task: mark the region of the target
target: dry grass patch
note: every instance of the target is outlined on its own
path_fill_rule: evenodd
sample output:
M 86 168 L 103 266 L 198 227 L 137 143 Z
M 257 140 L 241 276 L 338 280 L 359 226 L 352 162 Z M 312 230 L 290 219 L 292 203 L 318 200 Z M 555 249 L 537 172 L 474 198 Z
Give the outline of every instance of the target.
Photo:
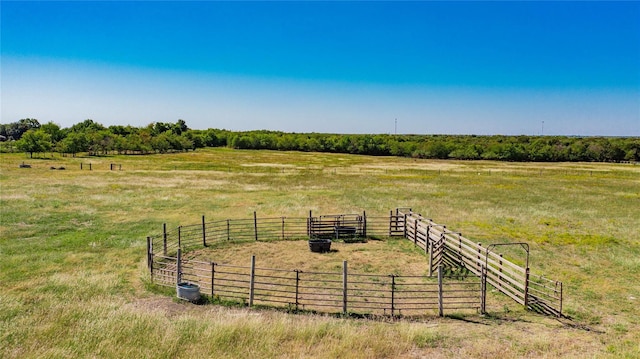
M 248 266 L 252 255 L 256 255 L 256 263 L 257 267 L 312 271 L 331 271 L 340 272 L 344 260 L 348 261 L 350 273 L 374 273 L 384 275 L 390 274 L 403 275 L 424 275 L 428 273 L 428 264 L 424 255 L 406 240 L 394 239 L 390 240 L 371 240 L 366 243 L 355 243 L 333 242 L 329 253 L 315 253 L 310 251 L 307 240 L 291 241 L 224 243 L 188 253 L 189 258 L 197 258 L 215 262 L 219 264 L 227 264 Z

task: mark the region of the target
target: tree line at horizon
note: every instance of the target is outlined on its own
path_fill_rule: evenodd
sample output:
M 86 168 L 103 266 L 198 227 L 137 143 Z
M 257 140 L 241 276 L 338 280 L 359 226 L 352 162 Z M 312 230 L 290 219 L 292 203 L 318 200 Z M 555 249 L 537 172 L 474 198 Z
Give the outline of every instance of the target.
M 640 137 L 591 137 L 504 135 L 416 135 L 362 134 L 292 133 L 265 130 L 245 131 L 232 131 L 221 129 L 196 130 L 188 128 L 187 124 L 181 119 L 174 123 L 155 122 L 143 127 L 114 125 L 106 127 L 89 119 L 64 129 L 52 122 L 41 125 L 37 120 L 26 118 L 10 124 L 0 124 L 0 151 L 5 152 L 23 152 L 31 154 L 54 152 L 75 156 L 82 153 L 89 155 L 162 153 L 195 150 L 206 147 L 228 147 L 236 149 L 259 149 L 291 151 L 343 153 L 382 156 L 396 156 L 431 159 L 487 160 L 552 162 L 580 161 L 617 162 L 627 161 L 640 162 Z

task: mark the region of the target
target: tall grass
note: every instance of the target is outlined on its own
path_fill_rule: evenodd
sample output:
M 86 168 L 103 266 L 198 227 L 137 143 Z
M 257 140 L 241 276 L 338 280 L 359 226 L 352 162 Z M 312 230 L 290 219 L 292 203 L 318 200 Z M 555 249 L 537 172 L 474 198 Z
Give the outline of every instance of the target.
M 216 149 L 166 155 L 27 159 L 24 155 L 0 153 L 0 357 L 245 357 L 496 357 L 640 357 L 640 242 L 640 167 L 627 164 L 578 163 L 564 164 L 433 161 L 348 155 Z M 170 227 L 198 222 L 201 215 L 211 219 L 250 218 L 255 210 L 262 216 L 305 216 L 310 209 L 317 213 L 355 212 L 384 213 L 397 206 L 407 206 L 481 243 L 524 241 L 530 243 L 532 271 L 565 282 L 565 311 L 572 319 L 557 320 L 528 313 L 510 302 L 494 302 L 490 316 L 452 316 L 419 322 L 347 320 L 332 317 L 291 315 L 273 311 L 188 305 L 149 290 L 144 262 L 145 237 L 160 232 L 164 222 Z M 523 252 L 506 250 L 506 254 L 522 262 Z M 121 164 L 123 171 L 109 171 L 109 163 Z M 80 164 L 92 162 L 92 171 L 80 170 Z M 32 164 L 32 169 L 17 168 L 22 161 Z M 63 165 L 67 170 L 49 170 Z

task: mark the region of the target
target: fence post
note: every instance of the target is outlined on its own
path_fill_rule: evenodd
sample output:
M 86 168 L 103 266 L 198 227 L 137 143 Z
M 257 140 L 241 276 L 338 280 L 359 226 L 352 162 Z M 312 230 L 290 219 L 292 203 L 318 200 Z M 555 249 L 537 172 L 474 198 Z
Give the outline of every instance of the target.
M 181 254 L 181 250 L 179 247 L 177 251 L 176 266 L 176 285 L 180 284 L 181 283 L 182 273 Z
M 486 266 L 482 266 L 481 281 L 481 312 L 482 314 L 486 314 L 486 286 L 487 274 L 487 270 Z
M 253 306 L 254 293 L 255 283 L 255 256 L 254 254 L 251 258 L 251 269 L 250 278 L 249 299 L 249 307 Z
M 153 269 L 154 255 L 153 240 L 154 239 L 150 238 L 150 252 L 149 257 L 150 275 L 152 283 L 153 281 L 153 276 L 154 274 Z
M 440 236 L 437 249 L 438 251 L 436 259 L 436 263 L 440 266 L 443 262 L 443 256 L 445 244 L 445 235 L 444 231 L 443 231 Z M 443 228 L 445 228 L 444 225 Z
M 389 226 L 389 236 L 393 235 L 392 234 L 393 220 L 393 211 L 391 210 L 390 209 Z
M 395 305 L 395 275 L 393 274 L 391 274 L 391 298 L 391 314 L 392 318 L 394 317 Z
M 213 299 L 214 295 L 214 287 L 215 269 L 215 262 L 211 262 L 211 299 Z
M 528 289 L 529 281 L 530 271 L 528 267 L 527 266 L 525 273 L 524 293 L 524 305 L 526 310 L 528 307 L 528 298 L 529 300 Z
M 503 259 L 503 254 L 499 254 L 500 258 L 499 263 L 499 271 L 501 274 L 503 270 L 502 265 L 503 267 L 502 257 Z M 503 278 L 500 274 L 499 278 L 499 282 L 498 280 L 499 287 L 502 287 L 502 282 Z
M 203 246 L 205 247 L 207 246 L 206 239 L 206 230 L 205 217 L 203 214 L 202 219 L 202 234 Z
M 481 256 L 482 248 L 482 244 L 479 242 L 477 243 L 478 247 L 477 265 L 476 267 L 480 267 L 481 270 L 482 264 L 482 260 Z
M 426 255 L 429 250 L 430 253 L 430 242 L 431 244 L 430 233 L 431 225 L 427 225 L 426 229 L 425 238 L 425 246 L 424 250 Z
M 296 311 L 298 311 L 299 299 L 299 275 L 300 271 L 299 270 L 295 270 L 296 274 L 295 296 L 295 305 Z
M 285 218 L 284 216 L 280 218 L 282 218 L 282 229 L 281 227 L 282 240 L 286 239 L 285 238 Z
M 255 240 L 258 241 L 258 237 L 257 222 L 257 214 L 255 210 L 253 214 L 254 216 L 254 226 Z
M 153 243 L 151 237 L 147 237 L 147 254 L 148 268 L 150 275 L 150 279 L 153 284 L 153 254 Z
M 178 226 L 178 248 L 181 248 L 181 227 L 183 226 Z
M 163 223 L 163 255 L 166 256 L 167 254 L 167 236 L 166 223 Z
M 417 235 L 418 223 L 418 219 L 415 219 L 414 222 L 414 229 L 413 233 L 414 237 L 414 246 L 418 245 L 417 244 Z
M 152 256 L 151 249 L 151 239 L 148 235 L 147 240 L 147 264 L 149 271 L 151 268 L 151 254 Z
M 558 317 L 562 317 L 563 298 L 563 283 L 561 282 L 559 282 L 560 286 L 560 293 L 559 300 L 560 298 L 559 308 Z M 556 280 L 556 288 L 558 282 Z
M 312 210 L 309 210 L 309 214 L 307 226 L 308 233 L 307 233 L 309 238 L 311 238 L 313 233 L 312 232 Z
M 92 165 L 93 164 L 89 163 L 89 168 L 90 172 L 92 169 Z
M 226 220 L 227 224 L 227 240 L 230 240 L 230 220 L 228 219 Z
M 441 318 L 444 314 L 443 315 L 444 310 L 443 309 L 444 305 L 443 300 L 443 275 L 442 266 L 441 264 L 438 268 L 438 303 L 439 315 Z
M 428 256 L 429 262 L 429 277 L 432 277 L 433 275 L 433 243 L 431 242 L 429 242 L 428 249 L 429 247 L 429 252 Z
M 403 220 L 403 234 L 404 238 L 407 238 L 407 215 L 405 212 Z
M 347 314 L 347 262 L 345 259 L 343 262 L 343 314 Z
M 363 211 L 363 232 L 362 236 L 366 238 L 367 234 L 367 224 L 366 211 Z

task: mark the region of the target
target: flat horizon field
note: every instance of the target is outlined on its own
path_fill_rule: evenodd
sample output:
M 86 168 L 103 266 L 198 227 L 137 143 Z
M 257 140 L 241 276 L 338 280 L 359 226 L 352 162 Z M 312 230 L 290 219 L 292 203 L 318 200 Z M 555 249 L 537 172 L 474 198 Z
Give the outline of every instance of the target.
M 0 154 L 0 358 L 146 357 L 150 358 L 223 357 L 413 358 L 428 357 L 575 357 L 640 357 L 640 166 L 632 164 L 592 163 L 516 163 L 481 161 L 455 161 L 313 153 L 237 150 L 218 148 L 182 153 L 137 156 L 65 157 L 55 154 L 32 160 L 23 154 Z M 170 228 L 199 222 L 203 214 L 207 219 L 252 218 L 254 210 L 261 216 L 306 216 L 311 209 L 315 214 L 366 212 L 370 215 L 384 215 L 396 207 L 408 207 L 482 244 L 526 241 L 531 247 L 530 271 L 564 283 L 564 318 L 551 318 L 527 311 L 512 301 L 494 300 L 489 306 L 489 315 L 462 313 L 411 320 L 362 320 L 323 315 L 289 314 L 276 310 L 187 304 L 174 299 L 171 292 L 150 285 L 145 260 L 146 237 L 161 233 L 163 222 Z M 366 265 L 393 268 L 393 258 Z M 505 255 L 522 261 L 521 252 L 507 251 Z M 279 250 L 287 250 L 286 243 L 278 243 Z M 23 161 L 32 168 L 18 168 Z M 230 259 L 234 252 L 220 253 Z

